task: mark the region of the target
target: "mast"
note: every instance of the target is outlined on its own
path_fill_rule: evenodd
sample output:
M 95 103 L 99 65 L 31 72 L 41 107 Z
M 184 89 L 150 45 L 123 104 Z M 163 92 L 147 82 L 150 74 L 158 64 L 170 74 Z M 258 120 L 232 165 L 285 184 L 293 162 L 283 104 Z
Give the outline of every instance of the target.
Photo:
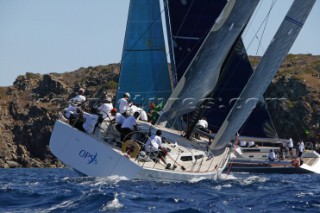
M 219 130 L 213 142 L 210 147 L 210 150 L 218 150 L 223 148 L 234 138 L 236 133 L 246 120 L 259 101 L 278 70 L 282 62 L 286 56 L 304 24 L 316 0 L 295 0 L 283 21 L 257 68 L 249 80 L 245 88 L 229 113 L 226 119 Z
M 164 9 L 165 13 L 166 26 L 168 45 L 169 52 L 171 65 L 171 72 L 173 88 L 177 85 L 177 80 L 178 82 L 177 75 L 175 59 L 174 47 L 173 43 L 171 27 L 169 10 L 168 9 L 168 0 L 163 0 Z

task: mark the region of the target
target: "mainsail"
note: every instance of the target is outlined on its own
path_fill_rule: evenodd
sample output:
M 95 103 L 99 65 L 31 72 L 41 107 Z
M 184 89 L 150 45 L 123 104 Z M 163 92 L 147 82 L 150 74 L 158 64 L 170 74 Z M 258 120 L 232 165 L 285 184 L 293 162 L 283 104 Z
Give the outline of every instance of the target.
M 249 80 L 246 86 L 230 112 L 229 113 L 227 118 L 222 125 L 210 147 L 211 150 L 217 150 L 223 148 L 234 138 L 236 133 L 246 120 L 247 119 L 259 100 L 261 100 L 263 94 L 272 80 L 299 33 L 315 2 L 315 0 L 295 0 L 278 30 L 257 68 Z
M 198 0 L 186 1 L 168 0 L 164 0 L 164 4 L 166 9 L 166 16 L 168 32 L 168 40 L 171 45 L 168 47 L 172 47 L 171 56 L 171 67 L 175 72 L 177 81 L 179 81 L 197 52 L 216 20 L 219 16 L 226 4 L 228 0 Z
M 165 48 L 165 44 L 161 17 L 159 0 L 130 0 L 128 19 L 123 50 L 121 64 L 121 69 L 117 96 L 117 100 L 120 99 L 125 92 L 129 92 L 133 102 L 141 107 L 148 108 L 148 103 L 157 99 L 167 99 L 171 93 L 171 84 Z
M 210 94 L 215 87 L 219 76 L 222 65 L 227 56 L 230 49 L 244 28 L 258 3 L 260 0 L 248 0 L 240 1 L 230 0 L 227 4 L 206 38 L 199 50 L 173 92 L 165 106 L 160 118 L 160 121 L 164 121 L 183 115 L 196 109 L 200 105 L 204 98 Z

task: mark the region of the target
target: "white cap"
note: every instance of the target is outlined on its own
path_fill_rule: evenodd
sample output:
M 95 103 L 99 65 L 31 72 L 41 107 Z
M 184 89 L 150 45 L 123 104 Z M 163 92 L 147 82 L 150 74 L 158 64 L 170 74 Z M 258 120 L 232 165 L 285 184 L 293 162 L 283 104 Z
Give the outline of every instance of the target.
M 128 93 L 123 94 L 128 97 L 129 98 L 130 98 L 130 94 Z

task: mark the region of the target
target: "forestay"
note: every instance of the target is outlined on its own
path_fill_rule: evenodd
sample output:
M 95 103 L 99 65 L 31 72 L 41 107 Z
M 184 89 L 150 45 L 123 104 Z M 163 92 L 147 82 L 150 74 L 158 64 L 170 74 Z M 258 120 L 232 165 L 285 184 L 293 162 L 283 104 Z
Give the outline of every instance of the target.
M 200 105 L 204 98 L 210 94 L 215 87 L 217 82 L 222 65 L 236 39 L 244 28 L 257 5 L 260 0 L 241 0 L 243 1 L 230 0 L 225 7 L 200 48 L 198 52 L 192 61 L 187 70 L 180 80 L 165 106 L 161 115 L 160 121 L 163 121 L 178 117 L 194 110 Z
M 256 70 L 251 77 L 248 82 L 223 124 L 219 130 L 210 148 L 212 150 L 217 150 L 223 148 L 234 138 L 236 133 L 246 120 L 264 93 L 291 47 L 301 29 L 315 2 L 315 0 L 295 0 L 278 30 Z

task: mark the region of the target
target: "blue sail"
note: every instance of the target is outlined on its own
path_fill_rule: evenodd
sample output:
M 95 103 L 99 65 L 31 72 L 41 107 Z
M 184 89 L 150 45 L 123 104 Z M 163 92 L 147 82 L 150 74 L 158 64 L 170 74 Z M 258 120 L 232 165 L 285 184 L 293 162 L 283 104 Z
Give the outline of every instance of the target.
M 172 68 L 176 73 L 177 80 L 179 81 L 204 40 L 210 29 L 221 12 L 227 1 L 225 0 L 206 0 L 188 1 L 164 0 L 164 4 L 167 8 L 168 26 L 170 26 L 169 33 L 169 41 L 172 40 L 172 55 L 174 56 L 171 60 Z M 249 61 L 241 38 L 240 37 L 230 52 L 228 57 L 222 68 L 221 75 L 215 90 L 214 103 L 208 110 L 205 115 L 208 121 L 210 128 L 213 132 L 217 132 L 235 102 L 230 100 L 237 98 L 251 75 L 253 71 Z M 261 103 L 254 111 L 240 131 L 244 135 L 248 135 L 258 137 L 275 137 L 277 134 L 265 105 Z
M 130 93 L 132 102 L 147 110 L 149 101 L 156 101 L 160 99 L 166 100 L 171 95 L 171 83 L 167 60 L 163 30 L 161 18 L 160 5 L 159 0 L 131 0 L 130 3 L 125 37 L 122 56 L 119 82 L 117 96 L 118 101 L 126 92 Z

